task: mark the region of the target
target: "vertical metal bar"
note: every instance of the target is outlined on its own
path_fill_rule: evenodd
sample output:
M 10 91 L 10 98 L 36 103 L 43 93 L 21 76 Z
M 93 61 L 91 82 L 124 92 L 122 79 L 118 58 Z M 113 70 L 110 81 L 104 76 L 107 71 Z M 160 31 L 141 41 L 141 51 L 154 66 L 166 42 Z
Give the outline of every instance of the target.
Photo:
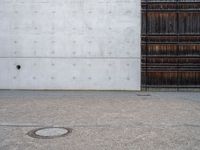
M 177 91 L 179 91 L 179 87 L 180 83 L 179 84 L 180 79 L 179 74 L 179 47 L 180 43 L 179 38 L 179 0 L 176 0 L 176 7 L 177 21 L 177 34 L 176 32 L 177 36 L 177 80 L 176 78 L 177 86 Z
M 145 24 L 146 32 L 145 30 L 146 34 L 145 39 L 146 44 L 145 42 L 145 50 L 146 54 L 145 58 L 146 56 L 145 61 L 146 61 L 145 66 L 146 64 L 145 69 L 145 85 L 146 83 L 145 87 L 146 92 L 148 90 L 148 86 L 147 83 L 149 79 L 148 77 L 148 73 L 147 70 L 148 72 L 147 66 L 148 68 L 148 62 L 147 64 L 148 58 L 147 60 L 148 52 L 148 40 L 147 39 L 148 31 L 147 27 L 148 29 L 148 9 L 147 11 L 148 7 L 147 0 L 145 0 L 145 11 L 146 19 L 145 17 L 146 21 L 145 19 L 146 23 L 146 26 Z

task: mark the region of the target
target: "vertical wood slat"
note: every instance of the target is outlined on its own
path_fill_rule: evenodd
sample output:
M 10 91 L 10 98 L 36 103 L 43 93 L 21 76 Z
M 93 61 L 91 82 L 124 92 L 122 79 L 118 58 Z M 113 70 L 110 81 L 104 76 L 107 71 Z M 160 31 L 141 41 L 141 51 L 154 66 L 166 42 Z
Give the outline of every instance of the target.
M 146 0 L 142 2 L 142 58 L 142 83 L 143 87 L 149 88 L 154 87 L 169 87 L 182 88 L 187 87 L 200 88 L 200 2 L 190 0 L 190 1 L 177 0 L 157 1 Z

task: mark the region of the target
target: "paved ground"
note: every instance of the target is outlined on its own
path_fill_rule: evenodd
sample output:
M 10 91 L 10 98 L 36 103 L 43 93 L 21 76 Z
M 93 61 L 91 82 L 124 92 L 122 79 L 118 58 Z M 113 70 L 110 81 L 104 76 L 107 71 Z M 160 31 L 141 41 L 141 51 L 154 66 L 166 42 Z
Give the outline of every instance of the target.
M 168 93 L 146 93 L 124 92 L 69 92 L 61 91 L 63 92 L 13 91 L 0 91 L 0 150 L 132 150 L 136 149 L 147 150 L 200 150 L 200 93 L 178 93 L 174 92 Z M 69 127 L 73 129 L 72 133 L 66 137 L 48 140 L 34 139 L 28 136 L 27 132 L 33 129 L 47 126 L 54 126 Z

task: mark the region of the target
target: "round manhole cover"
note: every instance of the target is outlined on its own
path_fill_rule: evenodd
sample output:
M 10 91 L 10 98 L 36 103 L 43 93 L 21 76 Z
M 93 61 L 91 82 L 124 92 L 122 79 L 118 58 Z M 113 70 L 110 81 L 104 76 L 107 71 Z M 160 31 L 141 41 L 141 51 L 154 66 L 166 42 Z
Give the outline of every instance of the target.
M 47 139 L 51 139 L 61 137 L 63 137 L 67 135 L 71 132 L 71 129 L 67 128 L 59 127 L 49 127 L 45 128 L 41 128 L 33 130 L 29 132 L 28 133 L 29 136 L 34 138 Z

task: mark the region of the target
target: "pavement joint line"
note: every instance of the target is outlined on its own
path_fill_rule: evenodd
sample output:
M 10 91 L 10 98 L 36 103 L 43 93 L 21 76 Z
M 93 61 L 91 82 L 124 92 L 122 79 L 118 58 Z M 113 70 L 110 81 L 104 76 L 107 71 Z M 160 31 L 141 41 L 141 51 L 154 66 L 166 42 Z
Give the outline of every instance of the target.
M 0 127 L 4 127 L 17 128 L 28 128 L 31 127 L 29 128 L 34 127 L 53 127 L 51 126 L 37 125 L 24 125 L 10 124 L 0 124 Z
M 4 127 L 17 128 L 32 128 L 37 127 L 35 128 L 50 127 L 61 127 L 78 128 L 145 128 L 143 127 L 150 128 L 165 128 L 169 127 L 174 128 L 181 127 L 185 127 L 200 128 L 200 125 L 194 124 L 179 124 L 175 125 L 177 124 L 171 125 L 157 125 L 143 124 L 139 125 L 135 124 L 131 125 L 123 125 L 125 126 L 121 125 L 118 126 L 114 125 L 72 125 L 68 126 L 62 125 L 31 125 L 15 124 L 0 124 L 0 127 Z
M 17 128 L 25 127 L 29 128 L 30 127 L 62 127 L 66 125 L 60 125 L 62 126 L 56 125 L 27 125 L 23 124 L 25 125 L 21 124 L 0 124 L 0 127 L 19 127 Z M 95 127 L 93 128 L 98 127 L 112 127 L 111 125 L 73 125 L 68 127 L 76 127 L 74 128 L 79 127 Z M 113 126 L 113 128 L 114 127 L 116 126 Z
M 24 128 L 39 127 L 63 127 L 78 128 L 124 128 L 128 127 L 132 128 L 145 127 L 153 127 L 149 125 L 126 125 L 122 126 L 124 125 L 119 126 L 111 125 L 73 125 L 69 126 L 61 125 L 31 125 L 15 124 L 0 124 L 0 127 L 8 127 L 13 128 L 15 127 L 20 128 Z

